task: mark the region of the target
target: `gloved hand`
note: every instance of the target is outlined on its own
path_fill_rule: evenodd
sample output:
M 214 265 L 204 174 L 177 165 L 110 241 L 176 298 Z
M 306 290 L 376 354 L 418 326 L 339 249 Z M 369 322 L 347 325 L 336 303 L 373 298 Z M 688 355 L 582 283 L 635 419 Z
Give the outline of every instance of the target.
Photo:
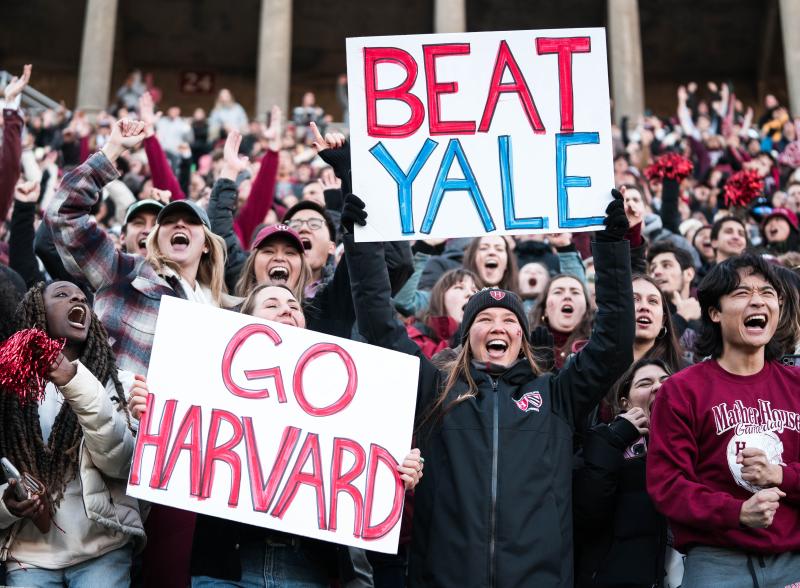
M 533 351 L 534 358 L 543 372 L 549 372 L 553 371 L 555 361 L 554 344 L 554 338 L 547 327 L 543 326 L 538 326 L 530 332 L 529 341 Z
M 612 189 L 611 193 L 614 199 L 606 208 L 606 216 L 603 222 L 605 228 L 596 234 L 595 239 L 598 242 L 613 242 L 622 241 L 629 228 L 629 223 L 625 213 L 623 197 L 621 193 L 616 189 Z
M 360 198 L 353 194 L 347 194 L 345 197 L 341 215 L 341 225 L 345 232 L 353 234 L 354 228 L 354 223 L 365 227 L 368 214 L 365 210 L 365 204 Z

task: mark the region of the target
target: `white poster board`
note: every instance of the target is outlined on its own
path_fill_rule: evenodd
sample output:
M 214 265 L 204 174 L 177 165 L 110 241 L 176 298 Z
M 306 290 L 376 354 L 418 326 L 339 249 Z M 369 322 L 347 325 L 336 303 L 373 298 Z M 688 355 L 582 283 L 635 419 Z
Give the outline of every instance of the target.
M 353 191 L 367 203 L 368 226 L 356 228 L 356 241 L 380 241 L 597 230 L 600 226 L 613 184 L 612 145 L 605 31 L 601 28 L 347 38 L 347 58 Z
M 322 540 L 388 553 L 397 552 L 404 488 L 394 467 L 410 451 L 419 365 L 416 357 L 169 297 L 162 298 L 148 374 L 149 404 L 140 424 L 127 494 L 152 502 Z

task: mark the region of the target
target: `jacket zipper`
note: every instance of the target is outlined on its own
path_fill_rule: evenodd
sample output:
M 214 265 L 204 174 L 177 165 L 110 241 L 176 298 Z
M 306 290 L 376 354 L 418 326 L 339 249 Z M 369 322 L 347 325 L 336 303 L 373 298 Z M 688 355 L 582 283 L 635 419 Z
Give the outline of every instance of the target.
M 495 587 L 495 569 L 496 565 L 495 558 L 496 525 L 497 483 L 498 458 L 499 428 L 498 393 L 497 392 L 498 384 L 496 379 L 492 378 L 493 400 L 493 436 L 492 459 L 491 497 L 490 520 L 489 553 L 490 558 L 489 565 L 489 584 L 490 588 Z

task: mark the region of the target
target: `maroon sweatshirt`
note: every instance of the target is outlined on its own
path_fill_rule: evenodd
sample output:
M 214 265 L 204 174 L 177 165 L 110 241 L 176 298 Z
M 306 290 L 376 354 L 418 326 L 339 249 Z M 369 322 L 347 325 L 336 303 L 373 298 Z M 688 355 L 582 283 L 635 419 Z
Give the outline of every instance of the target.
M 682 551 L 694 545 L 718 546 L 748 552 L 769 554 L 800 550 L 800 442 L 800 370 L 769 361 L 759 373 L 751 376 L 739 376 L 728 373 L 714 360 L 708 360 L 686 369 L 670 377 L 659 390 L 652 411 L 647 464 L 647 485 L 650 496 L 658 509 L 668 518 L 675 537 L 676 547 Z M 739 525 L 741 505 L 759 489 L 742 480 L 735 456 L 745 447 L 756 447 L 764 450 L 773 463 L 783 463 L 783 482 L 779 488 L 788 494 L 781 502 L 771 526 L 766 529 L 755 529 Z

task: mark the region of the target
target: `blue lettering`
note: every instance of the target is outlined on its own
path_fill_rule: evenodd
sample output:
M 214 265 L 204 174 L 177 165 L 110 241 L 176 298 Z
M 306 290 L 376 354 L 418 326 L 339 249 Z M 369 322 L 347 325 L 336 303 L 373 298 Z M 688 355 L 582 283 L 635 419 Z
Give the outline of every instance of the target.
M 582 132 L 580 133 L 556 133 L 557 198 L 559 227 L 563 229 L 572 228 L 580 228 L 602 224 L 604 216 L 594 217 L 572 218 L 569 215 L 568 188 L 582 188 L 591 187 L 591 178 L 586 176 L 566 176 L 567 162 L 567 147 L 573 145 L 599 144 L 599 132 Z
M 547 217 L 532 217 L 520 219 L 516 218 L 513 183 L 512 163 L 510 155 L 511 149 L 511 137 L 507 135 L 503 135 L 498 137 L 500 167 L 501 187 L 503 201 L 504 223 L 506 230 L 517 229 L 537 229 L 548 228 L 549 224 Z

